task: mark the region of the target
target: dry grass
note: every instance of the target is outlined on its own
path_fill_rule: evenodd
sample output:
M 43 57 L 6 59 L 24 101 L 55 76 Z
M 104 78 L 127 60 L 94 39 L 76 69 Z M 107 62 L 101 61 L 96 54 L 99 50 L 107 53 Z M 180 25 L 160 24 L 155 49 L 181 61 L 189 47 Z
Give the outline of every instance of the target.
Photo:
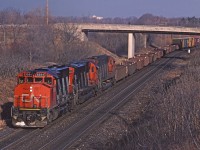
M 200 107 L 199 97 L 200 89 L 200 79 L 199 75 L 200 73 L 199 68 L 200 60 L 199 58 L 200 54 L 197 50 L 195 53 L 191 55 L 191 59 L 181 72 L 179 66 L 177 72 L 173 69 L 166 74 L 162 80 L 162 82 L 151 88 L 151 94 L 152 100 L 150 104 L 141 117 L 137 122 L 132 124 L 129 131 L 133 137 L 132 141 L 124 145 L 119 145 L 119 143 L 115 149 L 119 149 L 123 147 L 123 149 L 129 149 L 130 147 L 136 149 L 184 149 L 182 150 L 199 149 L 200 145 L 199 139 L 200 135 L 200 122 L 199 124 L 200 117 L 199 113 Z M 176 64 L 183 67 L 184 62 L 177 61 Z M 125 139 L 128 137 L 126 135 Z
M 13 99 L 13 93 L 15 84 L 16 80 L 15 82 L 15 77 L 11 78 L 4 79 L 6 78 L 0 78 L 2 82 L 0 89 L 0 103 L 1 105 L 6 102 L 14 100 Z

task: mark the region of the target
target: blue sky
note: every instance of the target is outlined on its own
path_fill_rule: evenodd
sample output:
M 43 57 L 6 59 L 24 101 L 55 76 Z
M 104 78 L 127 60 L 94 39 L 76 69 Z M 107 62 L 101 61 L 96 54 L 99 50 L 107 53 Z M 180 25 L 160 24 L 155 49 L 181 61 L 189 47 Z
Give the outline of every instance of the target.
M 127 17 L 134 16 L 139 17 L 146 13 L 151 13 L 154 15 L 168 17 L 200 17 L 200 0 L 49 0 L 49 5 L 50 11 L 53 16 L 84 16 L 95 15 L 105 17 Z M 19 9 L 24 12 L 26 12 L 35 8 L 44 8 L 45 6 L 46 0 L 0 0 L 0 10 L 11 7 Z

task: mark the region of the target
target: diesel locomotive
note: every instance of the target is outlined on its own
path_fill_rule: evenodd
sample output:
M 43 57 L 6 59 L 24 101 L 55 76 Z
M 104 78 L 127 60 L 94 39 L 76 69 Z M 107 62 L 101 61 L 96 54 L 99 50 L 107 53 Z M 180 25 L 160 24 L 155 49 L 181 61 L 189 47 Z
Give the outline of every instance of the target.
M 80 104 L 104 90 L 111 86 L 115 83 L 115 62 L 113 58 L 109 56 L 105 55 L 95 56 L 86 59 L 71 63 L 67 65 L 57 66 L 56 65 L 38 69 L 26 71 L 22 72 L 17 75 L 17 84 L 14 91 L 14 101 L 13 106 L 11 111 L 12 121 L 13 126 L 24 127 L 43 127 L 54 120 L 60 115 L 64 113 L 72 110 L 76 105 Z

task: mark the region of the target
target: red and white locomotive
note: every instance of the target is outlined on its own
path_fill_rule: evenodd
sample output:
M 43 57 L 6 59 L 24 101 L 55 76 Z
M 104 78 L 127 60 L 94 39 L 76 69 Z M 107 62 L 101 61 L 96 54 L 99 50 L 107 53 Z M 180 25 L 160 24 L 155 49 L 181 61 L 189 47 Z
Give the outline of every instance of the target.
M 94 96 L 99 92 L 104 90 L 111 86 L 115 83 L 115 74 L 116 68 L 114 59 L 112 57 L 105 55 L 101 55 L 99 56 L 94 56 L 80 61 L 69 63 L 71 64 L 60 66 L 53 66 L 27 71 L 22 72 L 17 75 L 17 79 L 18 83 L 14 91 L 14 101 L 13 106 L 11 111 L 12 121 L 13 126 L 22 127 L 43 127 L 54 120 L 60 115 L 65 112 L 70 111 L 77 105 L 82 103 L 90 98 Z

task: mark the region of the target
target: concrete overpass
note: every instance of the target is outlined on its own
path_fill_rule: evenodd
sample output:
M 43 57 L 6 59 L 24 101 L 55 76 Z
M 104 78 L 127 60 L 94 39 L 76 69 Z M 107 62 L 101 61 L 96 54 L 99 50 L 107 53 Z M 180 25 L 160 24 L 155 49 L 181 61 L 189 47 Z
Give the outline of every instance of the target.
M 82 41 L 86 40 L 89 32 L 105 32 L 124 33 L 128 33 L 128 58 L 132 58 L 134 56 L 135 50 L 135 33 L 143 33 L 166 34 L 170 34 L 189 35 L 199 35 L 200 37 L 200 28 L 179 27 L 161 26 L 140 25 L 135 25 L 115 24 L 90 24 L 82 23 L 84 24 L 73 23 L 69 23 L 68 26 L 75 27 L 71 29 L 73 30 L 73 29 L 77 30 L 78 34 L 78 35 Z M 1 29 L 12 27 L 20 27 L 17 25 L 10 24 L 12 25 L 0 25 L 0 29 L 3 28 Z M 58 24 L 53 24 L 54 27 L 62 30 L 64 24 L 62 23 L 56 23 Z M 32 27 L 24 23 L 24 25 L 20 25 L 22 28 Z
M 83 32 L 115 32 L 120 33 L 118 32 L 124 33 L 128 33 L 132 32 L 137 33 L 148 33 L 165 34 L 179 34 L 196 35 L 200 35 L 200 28 L 196 28 L 180 27 L 173 27 L 167 26 L 169 27 L 163 26 L 159 26 L 141 25 L 130 25 L 106 24 L 73 24 L 76 26 L 81 29 L 82 29 Z
M 200 35 L 200 28 L 179 27 L 175 27 L 169 26 L 168 27 L 164 26 L 159 26 L 141 25 L 132 25 L 106 24 L 70 24 L 76 26 L 81 33 L 81 39 L 83 40 L 87 39 L 88 32 L 107 32 L 124 33 L 128 33 L 128 58 L 132 58 L 134 56 L 135 50 L 135 37 L 134 33 L 145 33 L 164 34 L 170 34 L 189 35 Z

